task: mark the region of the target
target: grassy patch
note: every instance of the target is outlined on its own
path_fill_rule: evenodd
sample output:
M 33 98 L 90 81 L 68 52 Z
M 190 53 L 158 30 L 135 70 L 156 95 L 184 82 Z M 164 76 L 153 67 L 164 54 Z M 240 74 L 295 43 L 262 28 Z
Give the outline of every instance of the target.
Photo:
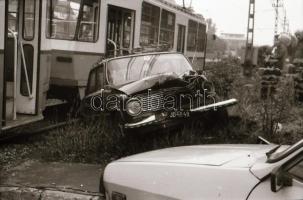
M 87 163 L 101 163 L 105 164 L 113 160 L 126 156 L 147 151 L 169 147 L 188 145 L 223 143 L 242 143 L 240 142 L 253 143 L 255 138 L 251 138 L 247 132 L 241 132 L 242 129 L 234 128 L 240 124 L 238 119 L 234 120 L 232 119 L 228 122 L 221 123 L 222 121 L 213 113 L 207 113 L 200 118 L 190 121 L 175 129 L 166 129 L 155 132 L 145 133 L 146 132 L 136 133 L 129 133 L 122 135 L 119 131 L 112 128 L 107 121 L 103 119 L 89 123 L 72 123 L 66 127 L 52 132 L 46 136 L 41 142 L 38 148 L 43 160 L 50 161 L 84 162 Z

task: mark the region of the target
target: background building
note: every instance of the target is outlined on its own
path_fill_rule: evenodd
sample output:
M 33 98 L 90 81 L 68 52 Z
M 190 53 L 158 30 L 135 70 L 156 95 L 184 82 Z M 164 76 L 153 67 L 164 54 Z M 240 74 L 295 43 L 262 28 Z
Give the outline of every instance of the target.
M 226 43 L 226 49 L 225 54 L 233 56 L 241 56 L 241 50 L 244 46 L 245 48 L 246 40 L 245 34 L 227 33 L 221 33 L 221 37 L 220 38 L 224 40 Z

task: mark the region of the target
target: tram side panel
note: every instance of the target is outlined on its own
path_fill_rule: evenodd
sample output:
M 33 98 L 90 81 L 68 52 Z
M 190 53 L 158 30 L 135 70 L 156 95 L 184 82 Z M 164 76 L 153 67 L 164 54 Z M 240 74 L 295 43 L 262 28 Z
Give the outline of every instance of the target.
M 84 95 L 84 90 L 86 86 L 89 71 L 95 62 L 96 63 L 104 53 L 104 34 L 100 27 L 101 16 L 98 14 L 100 11 L 100 5 L 98 4 L 99 0 L 90 1 L 94 3 L 87 6 L 83 6 L 82 9 L 88 11 L 84 14 L 89 15 L 94 12 L 93 16 L 88 16 L 80 22 L 76 21 L 77 16 L 70 14 L 74 12 L 69 12 L 69 15 L 59 12 L 64 10 L 77 9 L 74 13 L 78 13 L 82 6 L 78 5 L 72 9 L 71 4 L 49 5 L 53 1 L 47 0 L 49 1 L 43 1 L 42 29 L 41 56 L 41 64 L 47 68 L 43 76 L 45 81 L 41 84 L 45 85 L 45 89 L 50 88 L 46 98 L 50 99 L 74 100 L 74 99 Z M 50 11 L 49 6 L 53 6 L 53 11 L 51 14 Z M 79 31 L 75 34 L 77 29 Z M 50 81 L 48 82 L 48 76 Z
M 40 89 L 38 98 L 39 100 L 39 105 L 38 103 L 39 110 L 40 112 L 44 111 L 45 108 L 47 103 L 47 93 L 49 89 L 50 77 L 50 73 L 51 69 L 49 52 L 45 52 L 41 51 L 40 54 L 40 60 L 39 83 L 38 82 Z

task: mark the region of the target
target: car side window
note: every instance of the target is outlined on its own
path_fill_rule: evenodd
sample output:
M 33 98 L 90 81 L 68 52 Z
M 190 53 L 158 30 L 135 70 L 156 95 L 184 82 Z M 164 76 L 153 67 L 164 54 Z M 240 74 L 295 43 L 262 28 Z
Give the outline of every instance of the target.
M 96 90 L 100 90 L 100 89 L 104 88 L 105 80 L 104 67 L 103 63 L 101 66 L 96 69 Z
M 301 159 L 298 163 L 288 170 L 288 173 L 294 177 L 300 179 L 302 182 L 303 180 L 303 159 Z
M 96 91 L 96 71 L 95 69 L 91 71 L 89 77 L 87 89 L 86 93 L 89 94 L 90 94 Z

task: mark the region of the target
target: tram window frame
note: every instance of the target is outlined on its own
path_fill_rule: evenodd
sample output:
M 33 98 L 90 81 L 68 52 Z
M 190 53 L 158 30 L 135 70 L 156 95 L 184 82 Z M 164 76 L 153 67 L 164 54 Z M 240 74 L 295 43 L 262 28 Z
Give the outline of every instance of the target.
M 201 23 L 199 23 L 198 26 L 197 44 L 197 51 L 200 52 L 204 52 L 205 48 L 206 32 L 206 25 Z
M 158 45 L 159 41 L 160 25 L 161 12 L 161 8 L 152 4 L 143 1 L 142 4 L 141 26 L 140 29 L 140 46 L 147 46 Z M 147 20 L 142 20 L 145 19 Z
M 174 40 L 176 23 L 176 14 L 167 10 L 163 9 L 162 8 L 161 15 L 161 22 L 160 29 L 159 34 L 160 32 L 159 39 L 159 44 L 166 44 L 170 45 L 169 48 L 173 48 L 174 44 Z M 164 35 L 168 33 L 168 39 L 167 36 Z M 170 18 L 171 16 L 171 20 Z M 169 40 L 166 40 L 167 39 Z
M 84 19 L 83 14 L 85 13 L 84 8 L 84 7 L 88 5 L 82 0 L 79 1 L 79 6 L 78 10 L 76 9 L 78 13 L 76 17 L 75 23 L 76 23 L 75 29 L 70 38 L 66 37 L 60 37 L 52 36 L 53 27 L 55 23 L 54 22 L 53 18 L 54 12 L 53 0 L 48 0 L 47 3 L 47 24 L 46 22 L 47 29 L 46 34 L 46 38 L 50 39 L 63 40 L 73 41 L 84 42 L 96 43 L 99 39 L 100 16 L 101 12 L 101 0 L 96 0 L 97 2 L 97 6 L 91 8 L 94 10 L 94 14 L 91 19 L 93 19 L 92 40 L 85 39 L 81 39 L 80 37 L 82 24 Z M 66 2 L 73 2 L 76 0 L 66 0 Z M 67 19 L 64 19 L 60 21 L 64 21 Z M 73 9 L 70 6 L 69 9 Z
M 31 41 L 34 40 L 35 36 L 36 20 L 36 0 L 23 0 L 23 11 L 22 28 L 22 35 L 23 39 L 27 41 Z M 26 14 L 29 14 L 33 16 L 32 27 L 30 31 L 32 32 L 32 35 L 28 36 L 26 36 L 26 31 L 28 27 L 26 24 Z M 26 12 L 26 6 L 28 6 L 29 5 L 33 5 L 33 11 L 32 13 L 28 12 Z M 32 1 L 33 3 L 34 4 L 30 4 L 26 1 Z
M 197 49 L 197 35 L 199 23 L 193 20 L 189 20 L 188 22 L 188 26 L 187 43 L 187 51 L 196 51 Z
M 19 5 L 18 0 L 14 0 L 16 1 L 9 1 L 8 10 L 8 28 L 9 28 L 13 27 L 10 25 L 14 25 L 14 31 L 12 28 L 11 30 L 15 32 L 18 32 L 19 30 L 19 13 L 20 15 L 19 9 Z M 13 5 L 12 2 L 13 2 L 17 3 L 15 4 L 16 8 L 15 10 L 11 10 L 11 5 Z M 15 18 L 11 18 L 11 16 L 14 16 L 15 14 Z

